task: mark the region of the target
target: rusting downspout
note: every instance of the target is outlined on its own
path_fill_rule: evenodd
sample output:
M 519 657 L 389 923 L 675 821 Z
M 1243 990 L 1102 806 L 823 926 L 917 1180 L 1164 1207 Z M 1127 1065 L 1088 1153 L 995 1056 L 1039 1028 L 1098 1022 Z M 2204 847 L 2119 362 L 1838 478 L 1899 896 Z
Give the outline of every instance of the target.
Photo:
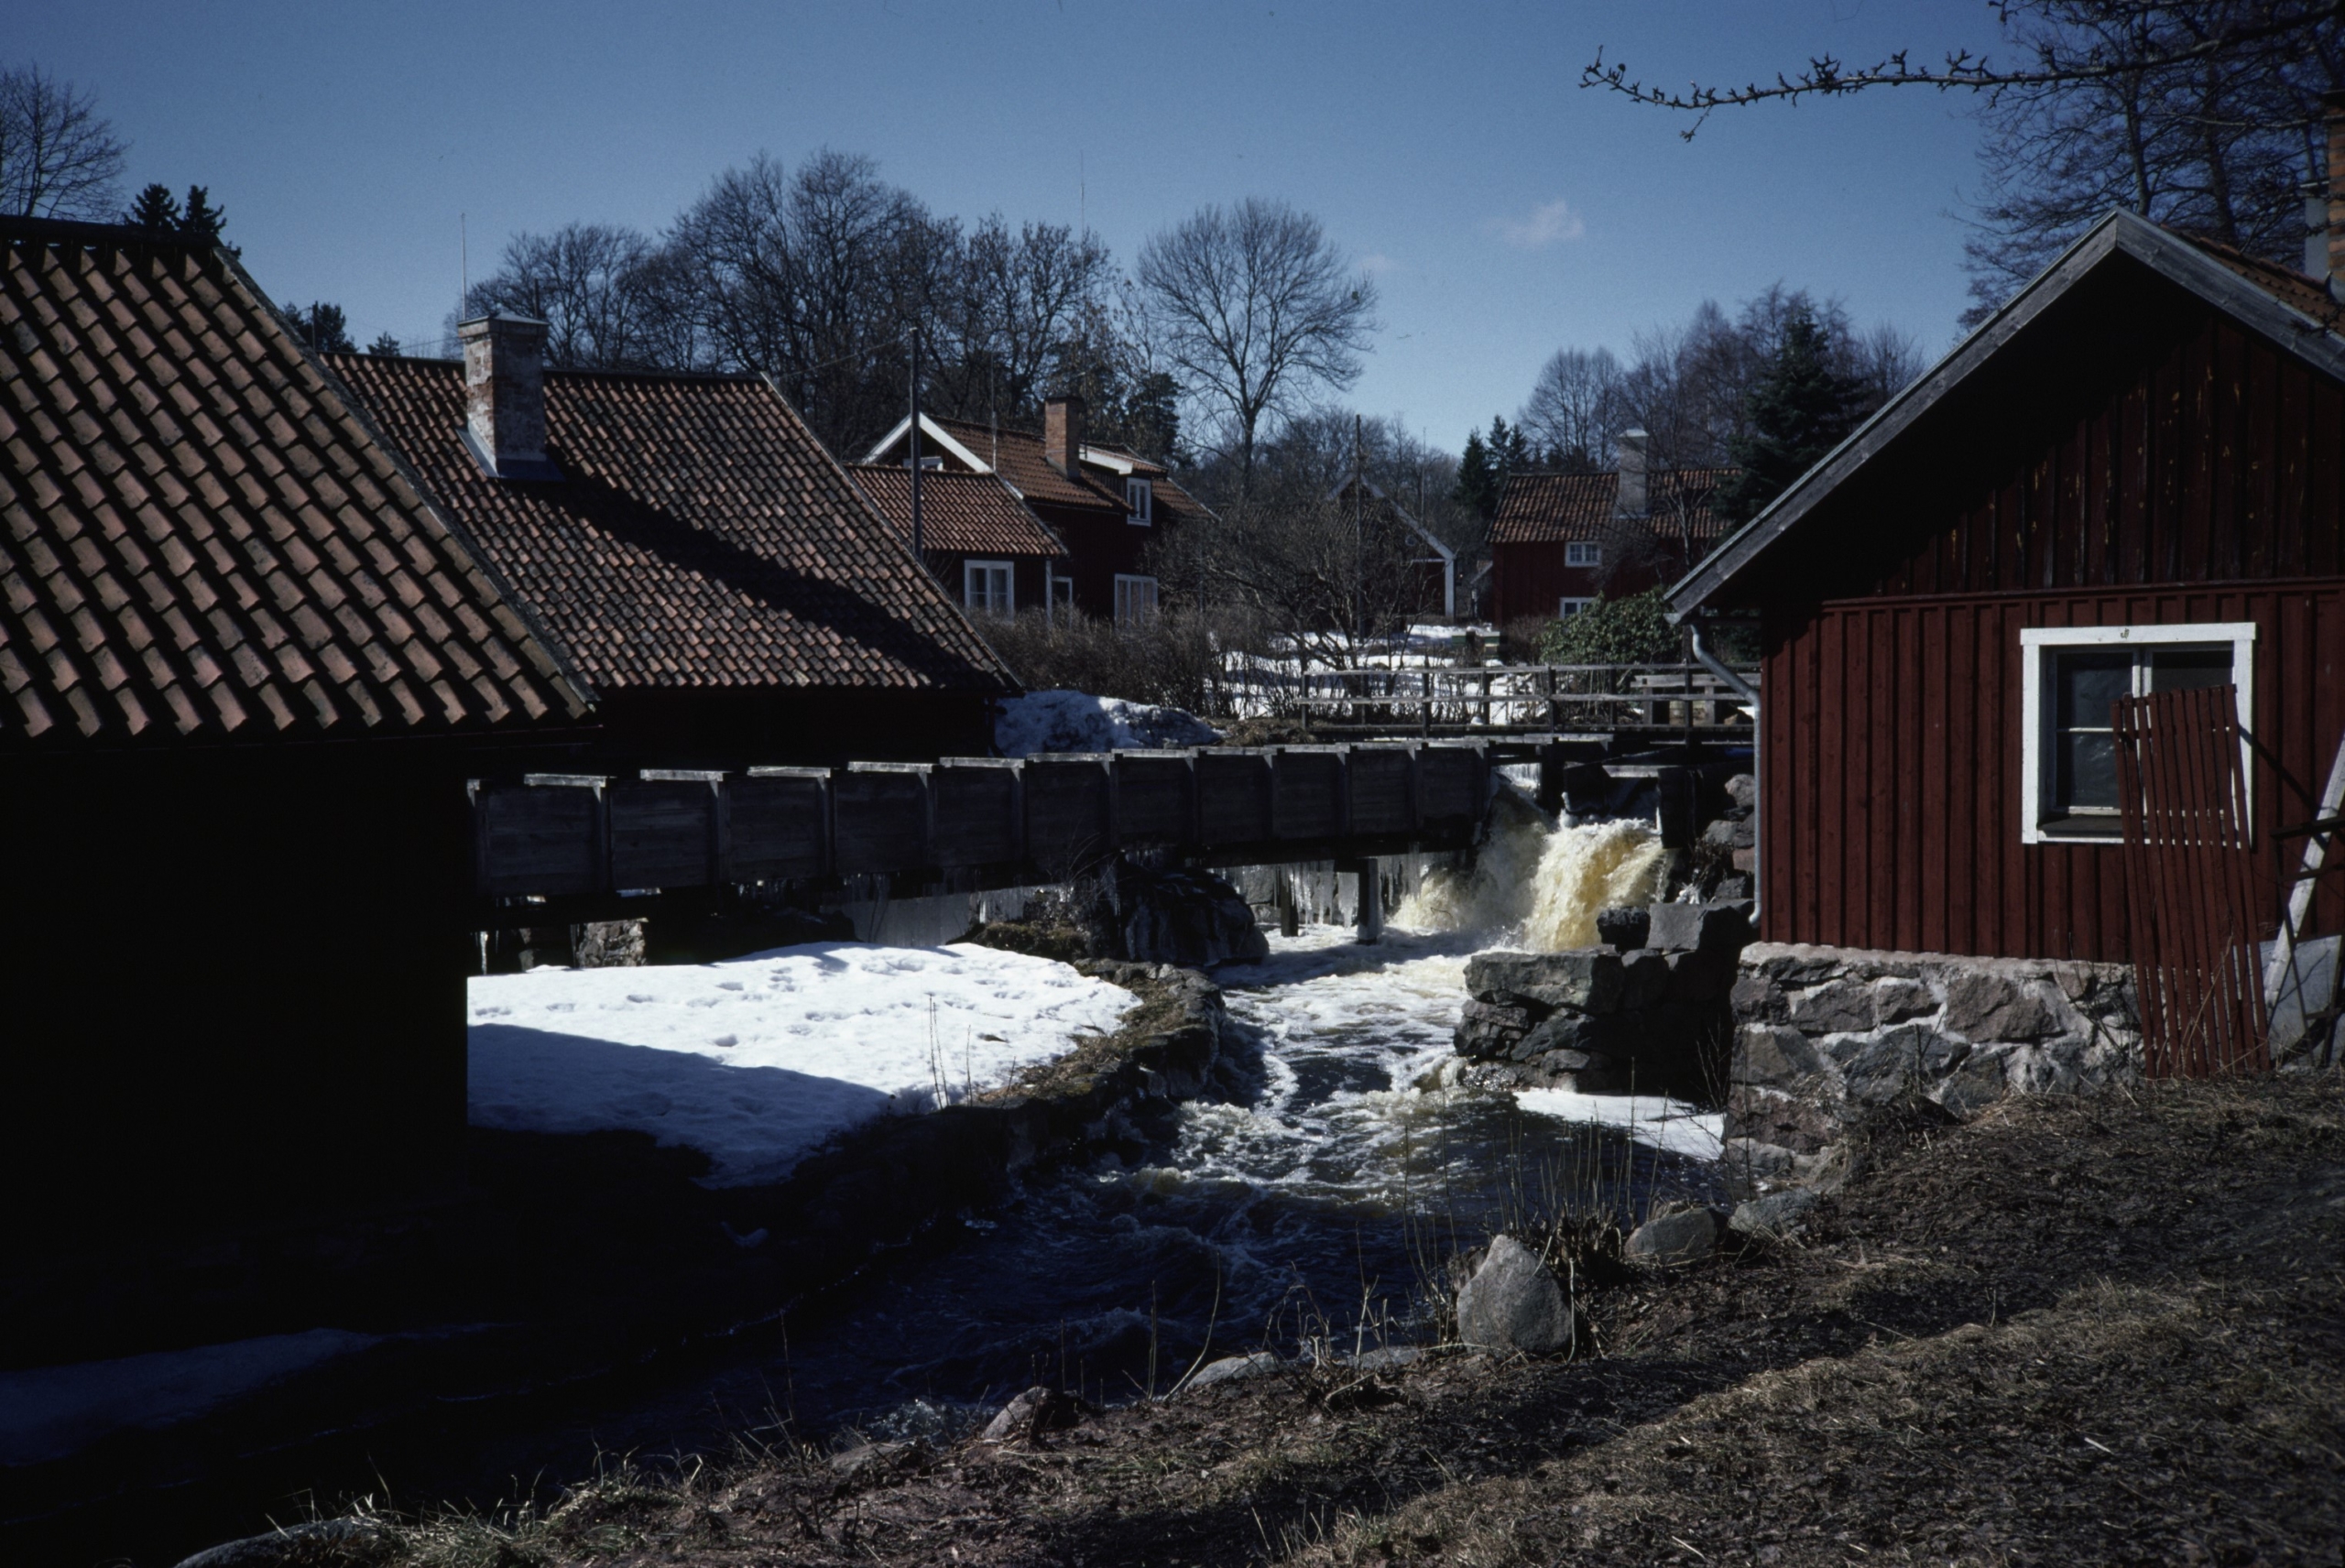
M 1685 622 L 1689 630 L 1691 648 L 1698 661 L 1742 698 L 1751 712 L 1753 737 L 1751 822 L 1752 826 L 1752 910 L 1751 921 L 1754 932 L 1763 910 L 1763 818 L 1761 809 L 1761 692 L 1714 654 L 1707 644 L 1704 620 L 1689 615 Z

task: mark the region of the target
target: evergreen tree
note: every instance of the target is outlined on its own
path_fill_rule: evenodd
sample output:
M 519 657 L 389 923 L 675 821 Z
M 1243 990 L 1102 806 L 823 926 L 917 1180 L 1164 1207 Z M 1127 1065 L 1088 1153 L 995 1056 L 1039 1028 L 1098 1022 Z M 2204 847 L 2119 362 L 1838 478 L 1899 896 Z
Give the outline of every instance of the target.
M 283 311 L 285 318 L 301 342 L 316 353 L 354 353 L 355 345 L 348 334 L 345 315 L 340 306 L 327 302 L 313 302 L 305 313 L 298 305 L 287 306 Z
M 1501 488 L 1506 475 L 1529 471 L 1534 464 L 1533 455 L 1524 430 L 1520 426 L 1510 428 L 1501 416 L 1494 416 L 1488 442 L 1490 462 Z
M 169 232 L 179 230 L 181 221 L 181 213 L 178 201 L 167 187 L 159 183 L 151 183 L 141 191 L 123 220 L 126 224 L 144 229 Z
M 368 344 L 365 351 L 368 354 L 377 356 L 398 356 L 401 353 L 402 346 L 398 339 L 385 331 Z
M 1729 526 L 1746 522 L 1761 511 L 1843 439 L 1853 426 L 1863 387 L 1857 379 L 1832 369 L 1830 332 L 1802 306 L 1785 322 L 1780 346 L 1750 394 L 1747 405 L 1749 433 L 1732 438 L 1728 447 L 1739 473 L 1718 486 L 1711 504 Z
M 1454 498 L 1460 505 L 1486 520 L 1495 516 L 1500 481 L 1480 431 L 1470 430 L 1457 467 Z
M 191 184 L 186 199 L 183 212 L 177 225 L 180 233 L 191 239 L 216 243 L 220 240 L 224 224 L 224 210 L 208 203 L 208 188 Z

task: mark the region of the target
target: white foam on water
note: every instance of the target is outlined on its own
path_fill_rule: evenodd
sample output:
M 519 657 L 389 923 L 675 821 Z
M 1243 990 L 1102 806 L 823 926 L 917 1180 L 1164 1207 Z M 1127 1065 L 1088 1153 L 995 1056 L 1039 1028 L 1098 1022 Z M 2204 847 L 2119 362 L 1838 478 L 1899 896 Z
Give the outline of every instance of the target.
M 1427 871 L 1418 891 L 1392 911 L 1391 924 L 1413 931 L 1484 931 L 1511 937 L 1511 944 L 1532 951 L 1559 951 L 1597 942 L 1596 914 L 1609 906 L 1651 904 L 1663 889 L 1668 854 L 1652 827 L 1633 820 L 1570 825 L 1557 824 L 1519 790 L 1502 786 L 1493 795 L 1490 816 L 1468 872 L 1441 866 Z

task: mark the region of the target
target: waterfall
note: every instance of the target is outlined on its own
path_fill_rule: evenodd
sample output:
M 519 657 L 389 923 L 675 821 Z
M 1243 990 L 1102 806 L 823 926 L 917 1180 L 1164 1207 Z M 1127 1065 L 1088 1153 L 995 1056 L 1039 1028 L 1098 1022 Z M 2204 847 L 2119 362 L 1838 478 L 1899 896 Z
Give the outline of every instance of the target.
M 1595 915 L 1609 906 L 1651 904 L 1663 891 L 1668 856 L 1652 827 L 1640 822 L 1626 820 L 1560 826 L 1511 784 L 1500 785 L 1468 870 L 1435 866 L 1425 871 L 1419 890 L 1393 910 L 1393 924 L 1421 930 L 1511 930 L 1524 946 L 1534 951 L 1556 951 L 1597 943 Z

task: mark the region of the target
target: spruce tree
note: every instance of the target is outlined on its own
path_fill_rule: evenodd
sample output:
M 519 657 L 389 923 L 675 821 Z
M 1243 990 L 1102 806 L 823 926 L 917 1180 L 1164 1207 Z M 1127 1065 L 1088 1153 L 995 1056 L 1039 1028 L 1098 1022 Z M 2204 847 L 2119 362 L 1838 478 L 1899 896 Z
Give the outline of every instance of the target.
M 150 183 L 141 191 L 134 202 L 125 214 L 123 222 L 134 227 L 172 233 L 180 227 L 181 216 L 179 202 L 167 187 L 159 183 Z
M 384 332 L 369 343 L 365 351 L 371 356 L 398 356 L 402 351 L 400 341 L 387 332 Z
M 1494 517 L 1498 501 L 1499 479 L 1479 430 L 1470 430 L 1457 468 L 1454 499 L 1486 520 Z
M 216 243 L 220 240 L 224 223 L 224 210 L 208 203 L 208 188 L 198 185 L 191 185 L 178 226 L 183 235 L 194 240 Z
M 1832 368 L 1830 332 L 1804 307 L 1794 311 L 1786 322 L 1779 349 L 1748 397 L 1749 433 L 1729 441 L 1730 457 L 1740 472 L 1718 487 L 1711 505 L 1730 527 L 1753 518 L 1843 439 L 1853 426 L 1862 384 Z

